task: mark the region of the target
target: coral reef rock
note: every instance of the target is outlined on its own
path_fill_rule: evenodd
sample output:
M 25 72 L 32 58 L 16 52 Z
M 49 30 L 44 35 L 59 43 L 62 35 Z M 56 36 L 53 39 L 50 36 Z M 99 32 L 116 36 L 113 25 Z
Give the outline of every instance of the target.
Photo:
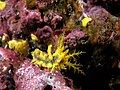
M 25 61 L 23 65 L 22 63 L 22 67 L 18 69 L 15 73 L 14 78 L 16 85 L 16 90 L 74 90 L 72 85 L 73 85 L 71 81 L 71 80 L 68 79 L 61 75 L 61 73 L 59 71 L 51 72 L 47 70 L 42 70 L 37 66 L 32 64 L 27 61 Z M 66 80 L 68 81 L 70 82 L 66 82 Z

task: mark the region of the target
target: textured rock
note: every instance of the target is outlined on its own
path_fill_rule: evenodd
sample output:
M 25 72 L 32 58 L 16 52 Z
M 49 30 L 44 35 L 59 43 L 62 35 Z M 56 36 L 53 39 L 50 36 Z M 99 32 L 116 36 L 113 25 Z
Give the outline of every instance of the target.
M 65 37 L 64 42 L 67 46 L 72 47 L 76 47 L 87 44 L 88 40 L 89 37 L 87 33 L 84 32 L 79 29 L 75 29 L 70 32 L 72 33 L 70 33 Z
M 120 12 L 119 14 L 120 10 L 118 9 L 120 6 L 120 1 L 118 0 L 85 0 L 90 3 L 98 6 L 102 6 L 104 8 L 113 15 L 120 17 Z
M 73 90 L 72 82 L 68 79 L 66 77 L 66 81 L 67 80 L 70 82 L 66 82 L 64 76 L 63 77 L 59 71 L 57 71 L 51 72 L 47 70 L 42 70 L 37 66 L 32 64 L 27 61 L 25 61 L 23 65 L 22 63 L 21 69 L 20 67 L 15 73 L 14 78 L 16 85 L 16 90 L 29 90 L 27 89 L 32 90 L 36 89 L 39 90 L 47 90 L 45 89 L 50 90 Z
M 19 67 L 20 63 L 24 60 L 18 55 L 20 54 L 18 54 L 14 51 L 8 50 L 10 49 L 5 49 L 0 47 L 0 90 L 8 89 L 11 90 L 12 89 L 13 90 L 14 88 L 15 83 L 14 82 L 13 77 L 12 79 L 15 70 Z

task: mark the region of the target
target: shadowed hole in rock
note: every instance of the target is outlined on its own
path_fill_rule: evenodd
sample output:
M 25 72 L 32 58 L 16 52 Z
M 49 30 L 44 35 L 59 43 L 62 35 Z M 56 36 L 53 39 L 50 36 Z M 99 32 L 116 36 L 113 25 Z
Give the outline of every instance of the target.
M 2 56 L 0 53 L 0 58 L 1 60 Z
M 43 89 L 46 90 L 52 90 L 52 86 L 48 85 Z

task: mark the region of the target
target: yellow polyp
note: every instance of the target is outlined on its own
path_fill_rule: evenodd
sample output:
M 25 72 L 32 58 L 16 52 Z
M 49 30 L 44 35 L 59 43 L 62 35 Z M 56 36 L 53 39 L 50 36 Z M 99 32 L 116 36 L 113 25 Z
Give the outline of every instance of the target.
M 39 49 L 35 49 L 35 54 L 38 55 L 40 54 L 40 50 Z M 34 53 L 33 52 L 33 54 L 34 54 Z
M 51 61 L 53 58 L 53 56 L 51 52 L 52 45 L 49 45 L 47 51 L 49 58 Z
M 52 64 L 50 63 L 49 63 L 45 66 L 49 68 L 48 69 L 52 68 Z
M 64 64 L 60 64 L 61 69 L 67 70 L 65 69 L 67 69 Z
M 45 53 L 42 58 L 43 60 L 47 60 L 48 59 L 48 55 Z
M 33 34 L 31 34 L 31 39 L 35 41 L 38 41 L 39 40 L 37 36 Z
M 42 50 L 36 49 L 41 53 L 37 55 L 42 56 L 44 55 L 44 52 L 40 51 Z M 36 52 L 36 51 L 35 50 L 35 52 Z
M 85 27 L 86 27 L 89 22 L 92 21 L 92 18 L 86 17 L 82 20 L 82 26 Z
M 57 58 L 56 63 L 60 63 L 61 59 L 62 58 Z
M 16 43 L 16 41 L 14 40 L 12 40 L 8 42 L 9 47 L 10 49 L 14 49 L 15 45 L 12 45 Z
M 41 61 L 39 61 L 35 59 L 31 61 L 33 62 L 31 63 L 34 63 L 40 66 L 44 63 Z
M 40 50 L 39 58 L 40 56 L 43 60 L 45 58 L 44 55 L 45 53 L 41 51 Z
M 51 55 L 47 57 L 50 59 L 48 60 L 53 60 L 53 56 Z
M 0 10 L 3 10 L 6 6 L 6 2 L 4 1 L 0 1 Z
M 56 56 L 60 54 L 58 48 L 53 54 L 53 56 Z
M 46 64 L 46 63 L 43 62 L 42 65 L 42 67 L 47 67 L 48 68 Z
M 43 63 L 42 61 L 37 61 L 37 63 L 40 67 Z
M 2 37 L 2 41 L 4 42 L 9 40 L 9 36 L 8 35 L 4 33 L 4 35 Z
M 57 68 L 55 67 L 59 64 L 54 63 L 52 67 L 51 71 L 53 71 Z
M 57 58 L 59 59 L 55 62 L 59 63 L 63 58 L 64 60 L 65 55 L 66 54 L 62 54 Z
M 51 51 L 52 45 L 49 45 L 47 51 L 48 55 L 51 55 Z

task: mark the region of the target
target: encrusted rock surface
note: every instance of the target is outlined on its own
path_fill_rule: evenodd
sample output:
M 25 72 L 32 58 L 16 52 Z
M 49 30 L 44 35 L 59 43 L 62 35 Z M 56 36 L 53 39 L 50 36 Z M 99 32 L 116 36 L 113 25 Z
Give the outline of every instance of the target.
M 72 81 L 66 78 L 66 81 L 65 78 L 66 77 L 62 76 L 62 74 L 58 71 L 51 72 L 48 70 L 42 70 L 36 65 L 34 65 L 27 61 L 25 61 L 21 66 L 15 73 L 14 78 L 16 86 L 15 88 L 17 88 L 14 90 L 29 90 L 27 89 L 32 90 L 36 89 L 39 90 L 47 90 L 45 89 L 50 90 L 74 90 L 73 88 Z

